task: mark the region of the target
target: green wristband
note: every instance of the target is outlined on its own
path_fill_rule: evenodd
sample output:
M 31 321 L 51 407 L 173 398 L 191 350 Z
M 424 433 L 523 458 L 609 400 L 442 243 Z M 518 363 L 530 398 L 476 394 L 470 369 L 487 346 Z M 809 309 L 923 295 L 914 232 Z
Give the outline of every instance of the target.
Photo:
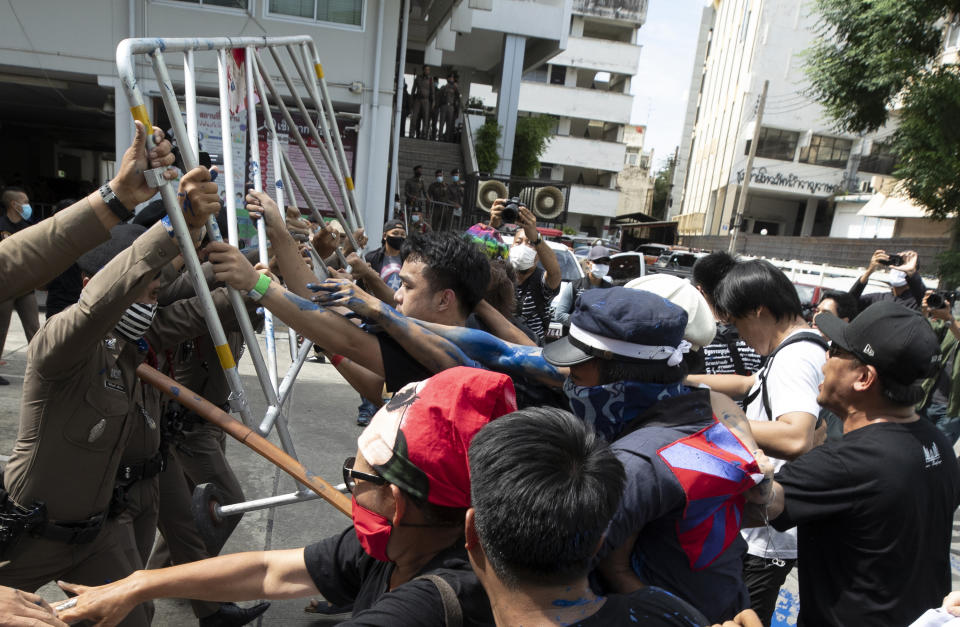
M 266 293 L 271 283 L 271 278 L 266 274 L 260 274 L 260 275 L 254 287 L 248 292 L 248 296 L 255 301 L 259 301 Z

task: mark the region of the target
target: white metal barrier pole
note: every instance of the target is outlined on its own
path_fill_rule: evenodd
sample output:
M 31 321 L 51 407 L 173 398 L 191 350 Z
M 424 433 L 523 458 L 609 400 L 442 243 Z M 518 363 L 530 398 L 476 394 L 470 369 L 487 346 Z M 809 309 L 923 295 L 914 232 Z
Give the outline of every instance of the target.
M 227 73 L 227 50 L 222 49 L 218 51 L 217 59 L 219 94 L 219 105 L 221 125 L 222 155 L 222 160 L 225 171 L 220 174 L 224 177 L 225 195 L 225 202 L 227 214 L 228 234 L 228 241 L 232 246 L 239 247 L 235 193 L 231 133 L 231 116 L 229 104 L 230 95 Z
M 193 50 L 189 50 L 184 53 L 185 106 L 188 141 L 193 151 L 193 154 L 199 156 L 199 144 L 197 116 L 196 85 L 194 55 Z
M 331 104 L 328 109 L 317 87 L 318 77 L 322 78 L 323 72 L 322 66 L 319 62 L 311 53 L 306 43 L 298 47 L 288 46 L 288 52 L 303 81 L 306 86 L 316 108 L 323 133 L 328 145 L 328 149 L 332 157 L 330 167 L 340 187 L 346 210 L 355 224 L 351 229 L 355 229 L 363 226 L 362 220 L 355 208 L 351 206 L 351 198 L 355 203 L 355 196 L 351 196 L 354 184 L 350 174 L 350 168 L 346 160 L 341 165 L 339 154 L 336 147 L 340 141 L 339 127 Z M 306 67 L 313 59 L 314 73 L 311 77 Z M 297 48 L 304 56 L 302 69 L 296 53 Z
M 362 250 L 357 244 L 351 231 L 351 223 L 347 221 L 329 190 L 318 167 L 289 111 L 273 84 L 269 76 L 263 69 L 263 64 L 258 51 L 256 52 L 257 64 L 258 88 L 262 96 L 267 92 L 260 88 L 265 85 L 273 97 L 276 104 L 287 124 L 291 134 L 300 148 L 313 174 L 331 205 L 334 212 L 345 227 L 347 237 L 356 251 Z M 289 170 L 293 172 L 292 166 Z
M 243 297 L 235 289 L 228 287 L 228 295 L 258 377 L 259 382 L 269 405 L 275 405 L 277 401 L 276 391 L 271 384 L 262 353 L 243 301 Z M 177 136 L 184 136 L 186 133 L 178 104 L 161 51 L 157 48 L 151 55 L 156 77 L 161 86 L 161 97 Z M 198 166 L 197 155 L 193 154 L 188 145 L 180 147 L 185 165 L 189 170 Z M 223 241 L 215 220 L 211 217 L 208 221 L 207 228 L 211 241 Z M 198 294 L 204 292 L 209 295 L 209 291 L 203 279 L 198 260 L 196 267 L 200 285 L 196 285 Z M 215 309 L 211 309 L 213 320 L 208 319 L 208 326 L 216 325 L 226 342 L 226 338 Z M 191 246 L 189 251 L 182 251 L 185 258 L 189 256 L 197 257 Z M 188 270 L 193 271 L 193 267 L 188 265 Z M 230 140 L 228 135 L 224 140 Z M 210 301 L 212 308 L 212 297 Z
M 206 284 L 195 249 L 177 199 L 177 193 L 171 182 L 165 181 L 158 187 L 197 294 L 221 365 L 224 371 L 231 393 L 229 399 L 232 410 L 238 412 L 245 423 L 249 425 L 252 421 L 252 414 L 247 403 L 237 367 L 218 316 L 209 290 Z M 132 57 L 132 41 L 128 39 L 118 45 L 116 56 L 119 76 L 130 105 L 133 118 L 142 122 L 147 130 L 147 148 L 153 148 L 152 126 L 135 75 Z M 186 164 L 195 167 L 196 158 L 188 141 L 181 148 Z M 175 133 L 185 136 L 178 105 L 175 116 L 170 116 L 178 128 Z M 212 236 L 218 233 L 216 223 L 212 218 L 207 221 L 207 228 Z
M 346 158 L 339 132 L 339 128 L 335 126 L 337 132 L 332 134 L 335 149 L 340 161 L 344 168 L 343 175 L 349 194 L 350 204 L 356 216 L 358 227 L 364 228 L 363 218 L 358 205 L 355 192 L 355 183 L 351 176 L 350 165 Z M 314 65 L 321 92 L 321 99 L 326 108 L 329 119 L 336 126 L 336 117 L 328 89 L 315 43 L 311 37 L 308 44 L 313 54 Z
M 259 192 L 263 191 L 261 175 L 255 90 L 252 75 L 252 65 L 248 60 L 245 65 L 246 91 L 249 147 L 250 155 L 249 168 L 255 191 Z M 264 308 L 264 332 L 266 348 L 267 369 L 273 389 L 278 390 L 278 379 L 276 349 L 275 326 L 273 314 L 268 309 Z M 257 220 L 258 251 L 260 263 L 268 265 L 269 261 L 265 219 Z M 253 57 L 252 47 L 246 47 L 245 52 L 245 60 Z

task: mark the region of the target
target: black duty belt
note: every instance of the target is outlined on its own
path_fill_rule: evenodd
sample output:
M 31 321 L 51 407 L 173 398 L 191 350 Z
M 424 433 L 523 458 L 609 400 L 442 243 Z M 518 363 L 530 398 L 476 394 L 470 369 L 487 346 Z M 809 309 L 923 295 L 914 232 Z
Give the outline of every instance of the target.
M 166 459 L 165 450 L 161 449 L 152 457 L 144 462 L 136 464 L 121 464 L 118 469 L 117 474 L 117 481 L 121 484 L 126 485 L 130 485 L 138 481 L 151 478 L 162 472 L 166 467 Z
M 94 541 L 101 529 L 107 514 L 100 513 L 83 521 L 72 522 L 68 521 L 49 521 L 33 534 L 45 539 L 63 542 L 69 544 L 84 544 Z
M 101 529 L 106 515 L 102 513 L 80 521 L 60 521 L 48 520 L 46 507 L 43 502 L 36 502 L 30 507 L 21 506 L 8 496 L 5 491 L 0 490 L 0 554 L 13 545 L 19 537 L 26 533 L 40 538 L 72 544 L 82 544 L 94 541 Z

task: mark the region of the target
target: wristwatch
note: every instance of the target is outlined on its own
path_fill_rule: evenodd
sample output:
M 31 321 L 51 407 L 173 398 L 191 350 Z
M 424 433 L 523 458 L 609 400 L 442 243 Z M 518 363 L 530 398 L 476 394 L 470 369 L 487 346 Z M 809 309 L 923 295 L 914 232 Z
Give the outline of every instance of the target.
M 543 239 L 542 235 L 539 235 L 537 240 L 534 243 L 533 241 L 533 246 L 536 247 L 543 243 Z
M 134 216 L 134 212 L 128 209 L 117 197 L 108 183 L 104 183 L 99 189 L 102 198 L 110 210 L 119 218 L 121 222 L 125 222 Z

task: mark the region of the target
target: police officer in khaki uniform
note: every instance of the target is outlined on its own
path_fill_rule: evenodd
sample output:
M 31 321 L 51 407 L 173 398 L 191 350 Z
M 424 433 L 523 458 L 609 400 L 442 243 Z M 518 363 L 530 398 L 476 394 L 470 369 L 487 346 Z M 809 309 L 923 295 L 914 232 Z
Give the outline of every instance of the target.
M 96 584 L 127 575 L 138 566 L 130 561 L 130 543 L 120 524 L 106 517 L 120 460 L 137 419 L 135 400 L 142 392 L 134 370 L 147 356 L 143 346 L 128 339 L 149 327 L 151 305 L 155 305 L 159 271 L 180 252 L 168 223 L 157 223 L 86 282 L 80 301 L 48 321 L 30 344 L 25 375 L 18 440 L 4 474 L 6 528 L 0 564 L 0 583 L 32 591 L 53 579 L 77 577 Z M 205 168 L 196 168 L 181 179 L 181 198 L 189 200 L 192 210 L 185 213 L 194 243 L 201 240 L 205 220 L 221 209 L 216 187 Z M 145 608 L 139 607 L 123 624 L 144 625 L 149 623 Z
M 122 157 L 117 174 L 108 184 L 120 204 L 114 202 L 112 208 L 105 201 L 100 191 L 94 192 L 87 197 L 51 217 L 0 242 L 0 301 L 7 300 L 25 291 L 47 283 L 68 268 L 80 255 L 110 238 L 110 229 L 121 221 L 132 217 L 132 208 L 154 196 L 157 192 L 147 184 L 143 175 L 144 169 L 171 166 L 175 158 L 171 151 L 171 145 L 158 127 L 153 128 L 156 147 L 148 153 L 145 148 L 146 132 L 141 122 L 136 122 L 136 135 L 131 146 Z M 180 172 L 171 167 L 162 174 L 168 181 L 177 178 Z
M 411 97 L 412 101 L 410 131 L 412 137 L 428 139 L 431 116 L 431 109 L 433 98 L 433 81 L 430 75 L 430 67 L 425 65 L 422 73 L 414 78 L 413 87 Z
M 453 142 L 456 129 L 456 120 L 460 110 L 461 96 L 456 77 L 452 71 L 448 77 L 445 85 L 440 89 L 438 94 L 439 106 L 439 134 L 438 139 L 449 142 Z

